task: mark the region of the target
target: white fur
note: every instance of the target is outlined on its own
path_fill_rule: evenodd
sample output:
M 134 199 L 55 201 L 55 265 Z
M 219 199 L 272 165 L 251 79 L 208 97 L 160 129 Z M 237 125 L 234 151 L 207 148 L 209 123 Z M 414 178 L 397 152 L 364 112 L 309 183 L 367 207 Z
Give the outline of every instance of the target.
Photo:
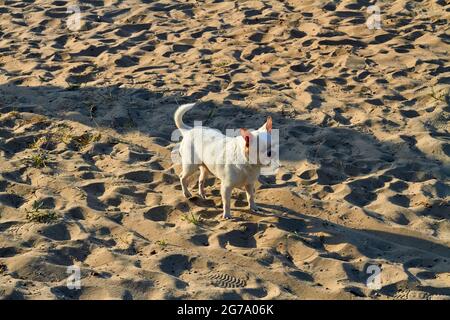
M 190 127 L 184 124 L 182 120 L 184 113 L 191 109 L 195 104 L 187 104 L 179 107 L 175 113 L 174 118 L 176 125 L 180 129 L 183 139 L 180 145 L 179 152 L 181 156 L 182 170 L 180 177 L 182 189 L 185 197 L 189 198 L 191 195 L 187 188 L 187 178 L 191 175 L 198 169 L 200 169 L 199 185 L 199 193 L 200 197 L 205 198 L 204 189 L 204 182 L 208 174 L 211 173 L 221 180 L 221 193 L 223 205 L 223 218 L 231 218 L 230 207 L 231 191 L 236 187 L 245 189 L 250 208 L 252 210 L 257 211 L 258 209 L 254 201 L 254 184 L 259 177 L 262 165 L 258 158 L 252 162 L 247 157 L 245 151 L 245 140 L 241 135 L 234 137 L 225 136 L 217 130 L 206 127 Z M 264 125 L 260 129 L 249 131 L 251 135 L 251 141 L 256 141 L 260 139 L 266 140 L 268 134 Z M 263 154 L 268 143 L 261 143 L 260 150 Z

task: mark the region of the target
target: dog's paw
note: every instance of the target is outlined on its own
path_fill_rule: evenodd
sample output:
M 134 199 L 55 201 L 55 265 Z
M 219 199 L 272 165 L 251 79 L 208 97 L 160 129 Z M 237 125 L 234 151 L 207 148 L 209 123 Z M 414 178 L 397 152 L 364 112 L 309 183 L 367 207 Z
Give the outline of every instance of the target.
M 198 194 L 201 199 L 206 200 L 207 200 L 207 199 L 204 193 L 200 193 L 200 191 Z
M 232 218 L 231 214 L 225 214 L 225 213 L 222 215 L 222 219 L 229 220 L 227 219 L 232 219 Z
M 192 195 L 189 191 L 185 191 L 184 193 L 184 197 L 188 199 L 192 197 Z

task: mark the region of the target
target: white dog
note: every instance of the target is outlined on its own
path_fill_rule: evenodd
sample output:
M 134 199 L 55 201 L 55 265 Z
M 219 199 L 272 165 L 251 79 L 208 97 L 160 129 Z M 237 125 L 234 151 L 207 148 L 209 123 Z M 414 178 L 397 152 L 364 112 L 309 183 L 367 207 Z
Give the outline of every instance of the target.
M 275 156 L 276 148 L 272 148 L 272 118 L 268 117 L 266 123 L 257 130 L 240 129 L 240 136 L 226 136 L 217 130 L 206 127 L 197 126 L 191 127 L 183 124 L 182 116 L 196 104 L 181 105 L 176 111 L 174 117 L 175 122 L 183 137 L 179 150 L 181 156 L 182 168 L 180 179 L 183 193 L 188 199 L 191 195 L 187 188 L 187 180 L 199 167 L 200 171 L 199 182 L 199 194 L 201 198 L 205 198 L 204 187 L 204 182 L 208 174 L 211 173 L 221 180 L 221 192 L 223 207 L 223 218 L 231 218 L 230 209 L 231 191 L 236 187 L 245 189 L 250 209 L 254 211 L 258 211 L 254 198 L 254 185 L 260 174 L 262 167 L 266 167 L 272 163 L 271 159 Z

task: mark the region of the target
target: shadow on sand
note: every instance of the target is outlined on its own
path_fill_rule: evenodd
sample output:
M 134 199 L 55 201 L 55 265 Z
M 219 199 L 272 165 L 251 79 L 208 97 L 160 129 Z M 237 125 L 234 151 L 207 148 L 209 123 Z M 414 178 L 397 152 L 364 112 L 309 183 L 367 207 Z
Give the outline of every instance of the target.
M 185 116 L 185 122 L 190 123 L 195 119 L 208 126 L 223 131 L 241 127 L 254 128 L 259 127 L 268 115 L 272 116 L 275 128 L 280 129 L 280 160 L 293 166 L 293 172 L 309 184 L 316 183 L 325 187 L 345 183 L 350 187 L 351 191 L 344 199 L 353 205 L 363 208 L 377 198 L 376 190 L 389 184 L 394 188 L 400 188 L 410 182 L 420 182 L 436 179 L 443 197 L 450 195 L 448 186 L 444 183 L 449 175 L 449 168 L 435 159 L 430 159 L 407 141 L 400 145 L 379 141 L 371 135 L 360 132 L 349 126 L 333 127 L 319 126 L 295 119 L 291 114 L 237 107 L 230 103 L 219 105 L 212 101 L 203 101 Z M 172 147 L 170 138 L 174 129 L 173 114 L 179 104 L 196 101 L 202 94 L 192 96 L 168 95 L 143 89 L 131 89 L 115 87 L 98 88 L 92 87 L 63 88 L 50 86 L 26 87 L 9 84 L 0 86 L 0 110 L 2 114 L 13 111 L 32 113 L 45 116 L 51 119 L 78 122 L 98 130 L 109 128 L 123 134 L 136 132 L 153 137 L 163 147 Z M 450 259 L 450 251 L 447 246 L 413 237 L 372 230 L 354 230 L 278 206 L 264 205 L 278 213 L 288 213 L 288 217 L 280 217 L 277 227 L 288 232 L 300 232 L 305 244 L 320 251 L 323 240 L 330 244 L 351 243 L 366 256 L 375 259 L 381 257 L 395 263 L 401 263 L 413 282 L 416 278 L 407 269 L 423 264 L 424 268 L 435 263 L 435 259 Z M 22 137 L 12 137 L 2 128 L 8 124 L 4 121 L 0 130 L 0 149 L 6 159 L 28 144 L 26 131 Z M 405 264 L 396 251 L 391 248 L 392 242 L 401 247 L 405 252 L 412 255 L 419 250 L 426 258 L 416 262 L 411 260 Z M 428 208 L 420 214 L 449 220 L 450 206 L 445 204 L 438 209 Z M 302 161 L 312 164 L 317 168 L 299 172 L 294 163 Z M 325 231 L 330 235 L 325 240 L 308 236 L 308 232 Z M 407 207 L 409 203 L 400 197 L 393 200 Z M 435 293 L 435 289 L 423 286 L 422 290 Z M 347 269 L 348 277 L 353 277 L 352 270 Z M 368 238 L 373 246 L 367 247 Z M 270 176 L 264 180 L 270 183 Z M 346 234 L 354 235 L 342 238 Z M 444 294 L 450 294 L 447 288 Z M 384 289 L 389 295 L 389 288 Z

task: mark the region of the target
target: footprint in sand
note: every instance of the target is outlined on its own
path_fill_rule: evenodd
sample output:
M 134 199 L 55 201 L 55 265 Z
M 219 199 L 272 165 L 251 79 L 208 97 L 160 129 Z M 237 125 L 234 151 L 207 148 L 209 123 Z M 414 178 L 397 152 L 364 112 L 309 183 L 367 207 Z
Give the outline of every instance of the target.
M 99 197 L 103 195 L 105 191 L 105 183 L 101 181 L 97 182 L 98 181 L 94 181 L 90 182 L 79 187 L 85 191 L 88 196 L 90 196 Z
M 228 245 L 241 248 L 256 248 L 256 242 L 255 235 L 258 231 L 258 224 L 252 223 L 245 223 L 239 225 L 238 230 L 234 230 L 221 234 L 217 235 L 218 240 L 220 247 L 224 248 Z
M 183 273 L 187 272 L 191 269 L 192 265 L 192 258 L 188 256 L 181 254 L 175 254 L 164 257 L 159 263 L 159 268 L 164 272 L 173 276 L 178 277 L 182 275 Z
M 191 242 L 195 245 L 198 246 L 209 246 L 209 240 L 208 235 L 204 234 L 195 234 L 197 235 L 193 235 L 189 240 Z
M 122 178 L 130 180 L 135 182 L 142 183 L 148 183 L 153 182 L 153 172 L 146 170 L 130 170 L 130 171 L 120 174 L 119 177 Z
M 58 223 L 57 224 L 53 224 L 42 229 L 41 231 L 42 235 L 52 240 L 59 241 L 71 240 L 71 235 L 65 223 Z
M 154 221 L 167 221 L 168 218 L 170 214 L 174 209 L 172 206 L 164 205 L 159 205 L 149 209 L 144 213 L 144 217 L 147 219 Z
M 217 287 L 224 288 L 241 288 L 246 287 L 247 283 L 246 279 L 234 277 L 234 276 L 222 273 L 214 273 L 209 276 L 212 285 Z
M 24 204 L 26 200 L 22 197 L 18 195 L 1 192 L 0 195 L 0 204 L 6 206 L 14 208 L 18 208 L 23 204 Z

